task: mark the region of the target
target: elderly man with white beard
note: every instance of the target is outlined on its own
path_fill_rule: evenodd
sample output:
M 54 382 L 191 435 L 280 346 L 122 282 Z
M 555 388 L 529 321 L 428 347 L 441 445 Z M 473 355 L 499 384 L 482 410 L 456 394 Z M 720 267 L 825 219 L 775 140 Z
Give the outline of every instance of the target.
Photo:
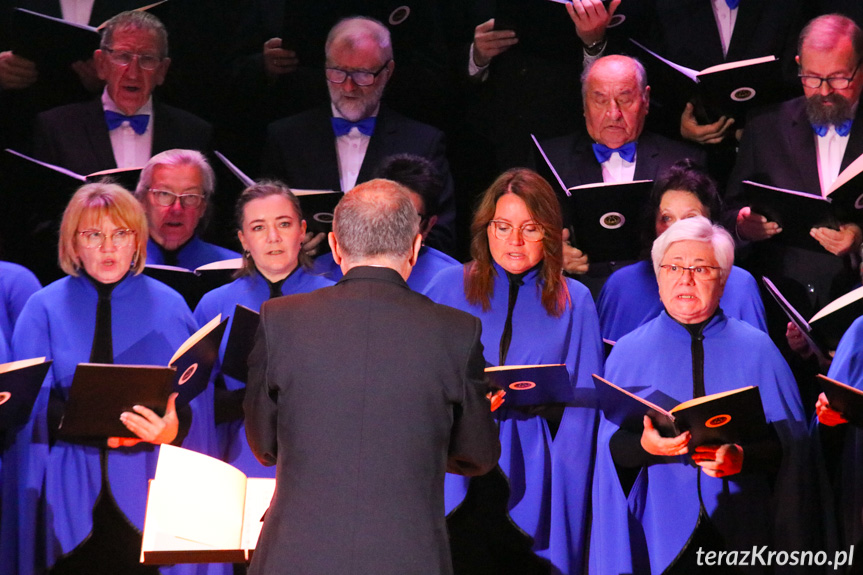
M 363 16 L 343 19 L 332 28 L 326 42 L 326 79 L 330 96 L 330 104 L 270 123 L 262 164 L 262 176 L 276 178 L 296 189 L 347 190 L 371 178 L 383 159 L 393 154 L 410 153 L 431 160 L 446 182 L 439 200 L 440 210 L 439 219 L 426 240 L 428 244 L 444 252 L 452 252 L 455 244 L 455 205 L 452 179 L 445 155 L 444 136 L 439 130 L 403 116 L 380 103 L 385 89 L 396 68 L 389 30 L 378 21 Z

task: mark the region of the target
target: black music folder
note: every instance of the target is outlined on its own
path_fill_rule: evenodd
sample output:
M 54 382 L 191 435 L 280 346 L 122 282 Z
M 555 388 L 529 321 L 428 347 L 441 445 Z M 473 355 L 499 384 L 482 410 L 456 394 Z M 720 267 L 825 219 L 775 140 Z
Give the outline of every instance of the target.
M 254 337 L 260 322 L 260 314 L 244 306 L 237 304 L 235 310 L 231 327 L 226 345 L 226 349 L 221 368 L 222 373 L 244 383 L 248 381 L 248 357 L 254 344 Z
M 182 267 L 157 264 L 147 264 L 144 269 L 144 274 L 166 284 L 182 295 L 190 309 L 194 309 L 202 297 L 208 292 L 216 288 L 231 282 L 235 273 L 242 267 L 242 258 L 234 258 L 210 263 L 191 270 Z
M 28 420 L 44 379 L 52 363 L 44 357 L 9 362 L 0 365 L 0 431 L 25 424 Z
M 863 391 L 833 379 L 827 377 L 821 374 L 817 374 L 818 381 L 829 402 L 832 409 L 838 412 L 850 423 L 858 427 L 863 427 Z
M 492 387 L 504 390 L 505 393 L 503 407 L 526 407 L 570 403 L 575 399 L 569 374 L 564 364 L 546 364 L 544 365 L 510 365 L 487 367 L 485 371 Z
M 101 36 L 98 29 L 91 26 L 67 22 L 60 18 L 45 15 L 22 8 L 14 8 L 11 15 L 9 46 L 15 54 L 33 61 L 39 66 L 67 66 L 77 61 L 85 61 L 92 57 L 95 50 L 99 48 Z

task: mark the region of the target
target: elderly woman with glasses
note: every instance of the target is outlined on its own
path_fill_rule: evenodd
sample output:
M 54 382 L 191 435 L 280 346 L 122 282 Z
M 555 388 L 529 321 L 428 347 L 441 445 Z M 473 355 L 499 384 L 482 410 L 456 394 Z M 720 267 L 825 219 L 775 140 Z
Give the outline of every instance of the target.
M 791 371 L 765 332 L 725 315 L 718 306 L 733 262 L 734 242 L 727 232 L 700 215 L 673 223 L 654 243 L 651 255 L 664 310 L 659 316 L 618 340 L 606 363 L 605 377 L 614 384 L 669 409 L 682 401 L 752 385 L 758 385 L 769 430 L 767 437 L 750 443 L 691 446 L 688 430 L 676 437 L 661 437 L 650 417 L 644 416 L 642 432 L 621 429 L 603 417 L 600 423 L 593 493 L 594 512 L 590 554 L 591 573 L 699 573 L 706 552 L 753 550 L 753 546 L 767 545 L 773 550 L 818 549 L 819 524 L 815 513 L 819 491 L 801 403 Z
M 149 225 L 150 235 L 147 247 L 147 264 L 163 264 L 193 269 L 212 262 L 241 257 L 238 253 L 202 240 L 198 235 L 206 227 L 215 187 L 215 175 L 205 157 L 196 150 L 175 149 L 159 153 L 151 158 L 142 171 L 135 193 L 145 210 Z
M 572 406 L 526 411 L 508 407 L 505 400 L 498 412 L 502 450 L 499 469 L 482 478 L 474 478 L 471 493 L 495 492 L 494 475 L 502 470 L 509 482 L 509 499 L 502 504 L 516 525 L 533 538 L 532 553 L 548 558 L 551 554 L 553 492 L 559 482 L 562 496 L 557 503 L 555 527 L 561 546 L 554 564 L 564 572 L 572 572 L 566 563 L 581 564 L 586 533 L 590 478 L 593 460 L 596 415 L 591 374 L 602 370 L 602 353 L 597 314 L 588 289 L 562 275 L 562 219 L 558 201 L 548 183 L 532 170 L 512 169 L 501 175 L 483 195 L 472 221 L 471 263 L 441 271 L 425 291 L 433 300 L 470 312 L 482 320 L 485 357 L 490 365 L 565 364 L 576 399 Z M 507 541 L 493 533 L 471 533 L 475 538 L 489 540 L 492 572 L 532 572 L 518 566 Z M 447 512 L 462 503 L 468 488 L 467 482 L 458 476 L 447 476 Z M 467 502 L 477 499 L 469 495 L 462 508 L 467 513 L 476 506 Z M 552 452 L 559 447 L 566 457 L 559 458 Z M 461 557 L 454 553 L 457 572 Z M 471 518 L 464 518 L 471 531 Z M 476 517 L 488 512 L 481 508 Z
M 207 452 L 214 436 L 211 389 L 204 392 L 183 408 L 176 408 L 172 394 L 162 416 L 140 405 L 122 414 L 121 421 L 137 438 L 113 438 L 76 441 L 57 435 L 73 377 L 78 363 L 110 363 L 167 366 L 174 351 L 195 331 L 196 325 L 188 307 L 177 293 L 157 281 L 140 274 L 146 257 L 147 225 L 143 209 L 131 194 L 115 184 L 86 184 L 74 194 L 62 217 L 58 261 L 68 276 L 35 293 L 26 304 L 15 327 L 12 342 L 13 355 L 20 359 L 43 356 L 53 361 L 28 424 L 9 439 L 3 485 L 3 507 L 0 563 L 12 573 L 159 573 L 159 568 L 141 566 L 139 560 L 148 482 L 154 475 L 160 444 L 169 443 Z M 206 573 L 206 567 L 179 566 L 160 570 L 165 573 Z
M 202 326 L 220 313 L 232 318 L 220 349 L 220 362 L 224 359 L 228 336 L 237 304 L 242 305 L 257 312 L 268 299 L 285 295 L 304 293 L 332 285 L 333 281 L 311 273 L 309 256 L 302 251 L 302 242 L 306 232 L 306 225 L 298 199 L 283 183 L 264 181 L 246 188 L 238 199 L 235 211 L 238 238 L 244 249 L 243 267 L 237 279 L 206 294 L 195 309 L 195 317 Z M 246 439 L 242 402 L 245 394 L 245 383 L 215 369 L 216 418 L 220 457 L 249 476 L 262 477 L 275 477 L 276 466 L 265 466 L 259 463 L 252 452 Z

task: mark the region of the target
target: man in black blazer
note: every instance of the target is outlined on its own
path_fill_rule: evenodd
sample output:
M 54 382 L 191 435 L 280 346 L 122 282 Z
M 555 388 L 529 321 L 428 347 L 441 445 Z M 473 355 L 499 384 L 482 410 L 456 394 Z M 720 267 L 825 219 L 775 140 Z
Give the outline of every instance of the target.
M 838 15 L 817 17 L 803 30 L 797 59 L 805 96 L 759 111 L 749 119 L 741 141 L 737 162 L 729 179 L 727 200 L 730 210 L 727 223 L 745 243 L 751 243 L 746 257 L 740 262 L 754 274 L 768 276 L 806 318 L 860 281 L 852 262 L 858 258 L 863 234 L 858 222 L 845 222 L 839 229 L 813 228 L 811 234 L 823 248 L 811 250 L 787 246 L 770 238 L 782 231 L 777 224 L 749 210 L 741 181 L 746 180 L 820 196 L 827 191 L 840 172 L 863 153 L 863 129 L 859 102 L 863 86 L 863 72 L 859 69 L 863 51 L 863 33 L 852 20 Z
M 586 69 L 582 79 L 582 94 L 586 130 L 542 142 L 542 147 L 567 188 L 580 185 L 604 182 L 629 182 L 639 180 L 654 180 L 678 160 L 690 158 L 703 165 L 705 160 L 705 154 L 693 146 L 644 131 L 644 125 L 649 109 L 650 89 L 644 69 L 638 61 L 626 56 L 612 55 L 597 59 Z M 588 264 L 589 255 L 567 245 L 565 249 L 565 270 L 571 273 L 587 274 L 582 280 L 590 287 L 595 296 L 607 276 L 616 269 L 629 262 L 601 262 L 602 265 Z
M 419 217 L 404 187 L 387 180 L 372 180 L 353 189 L 338 205 L 329 239 L 334 257 L 346 275 L 335 285 L 315 292 L 270 300 L 261 309 L 261 322 L 249 360 L 250 372 L 244 404 L 248 442 L 262 464 L 277 464 L 277 485 L 249 571 L 250 575 L 283 571 L 308 574 L 360 573 L 380 575 L 449 575 L 452 571 L 444 512 L 444 472 L 483 475 L 496 465 L 500 448 L 484 381 L 480 322 L 470 315 L 435 303 L 409 289 L 405 282 L 420 251 Z
M 208 123 L 187 112 L 153 101 L 153 90 L 164 81 L 170 62 L 165 28 L 157 18 L 146 12 L 124 12 L 111 19 L 103 30 L 100 48 L 93 53 L 99 77 L 106 82 L 105 91 L 99 100 L 66 105 L 40 114 L 36 122 L 33 154 L 39 159 L 85 175 L 97 171 L 115 168 L 142 167 L 153 154 L 173 148 L 194 149 L 207 152 L 211 148 L 212 128 Z
M 455 245 L 455 205 L 452 178 L 446 157 L 443 133 L 435 128 L 407 118 L 381 104 L 383 92 L 395 68 L 389 31 L 379 22 L 370 18 L 357 17 L 342 20 L 330 31 L 326 51 L 326 74 L 331 103 L 270 124 L 262 164 L 262 176 L 277 178 L 298 189 L 350 190 L 355 184 L 369 180 L 383 158 L 398 153 L 408 153 L 428 158 L 447 182 L 439 200 L 440 212 L 438 221 L 426 242 L 442 251 L 452 252 Z

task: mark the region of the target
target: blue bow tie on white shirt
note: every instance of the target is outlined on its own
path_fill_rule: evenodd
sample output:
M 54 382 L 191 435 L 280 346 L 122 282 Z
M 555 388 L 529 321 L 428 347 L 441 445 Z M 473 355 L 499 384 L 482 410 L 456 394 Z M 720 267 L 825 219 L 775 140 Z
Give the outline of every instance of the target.
M 853 123 L 853 119 L 848 119 L 838 125 L 835 125 L 835 130 L 838 135 L 843 137 L 849 134 Z M 815 133 L 820 137 L 824 137 L 829 131 L 830 124 L 812 124 L 812 127 Z
M 150 117 L 148 114 L 141 114 L 129 116 L 110 110 L 105 110 L 104 113 L 109 132 L 121 126 L 127 120 L 137 135 L 142 135 L 146 131 Z
M 363 135 L 370 136 L 372 135 L 375 127 L 376 119 L 375 117 L 369 117 L 357 122 L 352 122 L 343 118 L 332 117 L 331 120 L 332 126 L 336 137 L 347 135 L 353 127 L 356 127 Z
M 612 154 L 616 153 L 626 162 L 631 163 L 634 161 L 636 150 L 636 142 L 630 142 L 618 148 L 610 148 L 602 144 L 594 143 L 592 146 L 594 154 L 599 163 L 601 164 L 609 160 Z

